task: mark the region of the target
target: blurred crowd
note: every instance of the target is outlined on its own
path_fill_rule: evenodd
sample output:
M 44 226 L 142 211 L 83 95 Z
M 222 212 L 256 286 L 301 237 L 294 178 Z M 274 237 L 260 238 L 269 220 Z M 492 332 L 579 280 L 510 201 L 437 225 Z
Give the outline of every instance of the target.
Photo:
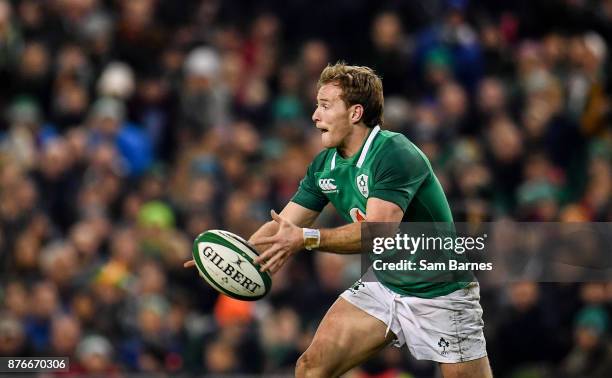
M 0 356 L 70 356 L 72 375 L 123 376 L 127 374 L 291 374 L 297 357 L 308 345 L 323 314 L 339 294 L 359 276 L 359 259 L 329 254 L 299 254 L 275 277 L 271 295 L 256 303 L 240 302 L 219 295 L 182 263 L 190 258 L 192 238 L 206 229 L 223 228 L 247 237 L 291 198 L 312 157 L 320 150 L 320 137 L 310 121 L 319 73 L 329 63 L 339 60 L 371 66 L 382 76 L 385 92 L 385 128 L 405 134 L 427 154 L 448 196 L 456 221 L 612 222 L 612 87 L 609 54 L 612 38 L 612 0 L 487 1 L 449 0 L 396 1 L 48 0 L 0 1 Z M 612 283 L 544 284 L 521 282 L 482 289 L 486 336 L 494 373 L 501 377 L 564 377 L 607 376 L 612 370 Z M 406 349 L 388 348 L 349 375 L 357 377 L 433 376 L 435 364 L 411 359 Z M 326 227 L 341 224 L 333 210 L 325 209 L 319 222 Z

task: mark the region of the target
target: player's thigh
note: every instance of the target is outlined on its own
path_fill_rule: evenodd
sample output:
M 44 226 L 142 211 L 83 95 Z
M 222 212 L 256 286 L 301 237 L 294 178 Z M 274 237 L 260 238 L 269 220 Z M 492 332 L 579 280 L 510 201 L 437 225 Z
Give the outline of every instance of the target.
M 341 374 L 362 362 L 384 347 L 393 340 L 394 336 L 390 331 L 385 337 L 386 326 L 382 321 L 374 317 L 342 298 L 338 298 L 326 314 L 318 328 L 311 344 L 303 356 L 311 367 L 325 371 L 333 376 Z
M 488 358 L 487 356 L 471 361 L 456 363 L 439 363 L 444 378 L 491 378 L 492 374 Z

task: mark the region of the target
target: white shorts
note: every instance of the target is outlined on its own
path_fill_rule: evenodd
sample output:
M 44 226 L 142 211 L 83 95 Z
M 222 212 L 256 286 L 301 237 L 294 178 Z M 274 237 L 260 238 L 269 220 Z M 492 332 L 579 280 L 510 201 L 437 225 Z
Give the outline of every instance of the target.
M 394 345 L 400 347 L 406 344 L 414 357 L 419 360 L 428 360 L 445 363 L 455 363 L 473 360 L 486 356 L 486 344 L 483 332 L 482 308 L 479 303 L 480 296 L 478 283 L 474 282 L 463 288 L 444 296 L 428 299 L 397 294 L 378 282 L 367 282 L 359 280 L 356 284 L 342 293 L 341 297 L 387 325 L 387 331 L 393 332 L 396 337 Z

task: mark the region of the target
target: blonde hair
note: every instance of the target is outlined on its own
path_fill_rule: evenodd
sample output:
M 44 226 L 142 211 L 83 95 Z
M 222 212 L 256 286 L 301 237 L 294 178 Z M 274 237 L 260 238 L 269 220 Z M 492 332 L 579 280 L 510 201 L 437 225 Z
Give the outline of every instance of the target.
M 339 62 L 333 65 L 328 65 L 322 72 L 318 81 L 317 88 L 330 83 L 339 86 L 342 90 L 341 98 L 347 106 L 358 105 L 362 105 L 364 109 L 362 119 L 367 127 L 373 127 L 377 125 L 382 125 L 384 101 L 382 81 L 371 68 L 363 66 L 353 66 L 347 65 L 343 62 Z

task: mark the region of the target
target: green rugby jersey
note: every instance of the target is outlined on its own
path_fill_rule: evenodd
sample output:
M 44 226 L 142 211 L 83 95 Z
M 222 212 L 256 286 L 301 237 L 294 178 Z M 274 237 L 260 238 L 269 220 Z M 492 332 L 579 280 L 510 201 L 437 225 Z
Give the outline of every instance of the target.
M 451 211 L 441 185 L 434 174 L 429 160 L 414 144 L 401 134 L 384 130 L 377 126 L 371 131 L 358 153 L 351 157 L 345 159 L 333 148 L 324 150 L 317 155 L 311 163 L 292 201 L 309 209 L 320 212 L 330 201 L 342 217 L 349 222 L 357 222 L 365 219 L 367 198 L 373 197 L 395 203 L 404 211 L 403 222 L 453 222 Z M 399 294 L 427 298 L 431 298 L 448 294 L 465 286 L 463 282 L 409 282 L 396 274 L 388 274 L 375 271 L 376 275 L 380 282 Z

